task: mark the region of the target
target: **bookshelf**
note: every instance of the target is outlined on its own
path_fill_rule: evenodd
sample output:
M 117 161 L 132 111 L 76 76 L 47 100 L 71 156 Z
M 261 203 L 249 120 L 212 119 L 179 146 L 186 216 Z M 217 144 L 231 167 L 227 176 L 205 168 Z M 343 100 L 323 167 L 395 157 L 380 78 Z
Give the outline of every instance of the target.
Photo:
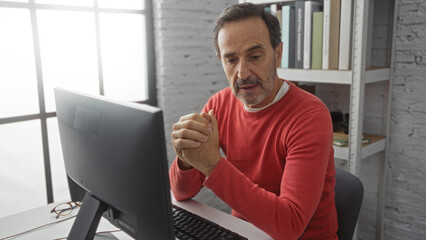
M 311 69 L 279 68 L 278 73 L 279 77 L 292 81 L 320 84 L 342 84 L 350 86 L 349 107 L 349 112 L 350 116 L 349 125 L 349 143 L 347 147 L 342 147 L 334 146 L 335 154 L 335 158 L 344 159 L 347 163 L 347 170 L 357 176 L 359 176 L 362 159 L 366 158 L 380 152 L 385 152 L 384 156 L 379 165 L 379 178 L 377 212 L 377 220 L 376 239 L 384 239 L 384 220 L 386 171 L 388 150 L 386 146 L 389 141 L 389 127 L 392 78 L 394 48 L 395 42 L 391 40 L 389 55 L 390 56 L 389 67 L 374 68 L 368 67 L 370 60 L 367 56 L 367 51 L 371 52 L 371 39 L 366 36 L 372 33 L 372 21 L 369 21 L 373 15 L 374 0 L 353 0 L 352 13 L 351 59 L 350 70 L 325 70 Z M 363 133 L 363 127 L 365 95 L 365 85 L 382 81 L 386 84 L 384 98 L 384 117 L 382 123 L 382 135 L 374 135 Z M 389 38 L 395 39 L 395 33 L 397 6 L 397 0 L 392 0 L 389 14 L 391 21 L 388 23 L 391 25 Z M 239 0 L 240 3 L 245 2 L 250 2 L 263 5 L 274 4 L 287 4 L 296 1 L 292 0 L 283 0 L 279 1 L 267 0 Z M 364 136 L 370 139 L 370 143 L 366 144 L 362 144 L 362 137 Z M 357 232 L 353 238 L 357 239 Z
M 343 70 L 321 70 L 311 69 L 279 68 L 277 71 L 280 77 L 290 81 L 313 83 L 343 84 L 350 85 L 352 84 L 353 71 Z M 389 81 L 390 72 L 390 68 L 373 68 L 365 70 L 365 84 L 383 81 Z
M 386 142 L 386 137 L 381 135 L 365 134 L 362 135 L 370 140 L 370 142 L 366 144 L 362 144 L 361 154 L 361 158 L 365 158 L 373 155 L 377 153 L 385 150 Z M 348 161 L 349 159 L 349 147 L 347 146 L 341 147 L 337 146 L 333 146 L 334 148 L 334 154 L 335 158 L 343 159 L 344 160 Z

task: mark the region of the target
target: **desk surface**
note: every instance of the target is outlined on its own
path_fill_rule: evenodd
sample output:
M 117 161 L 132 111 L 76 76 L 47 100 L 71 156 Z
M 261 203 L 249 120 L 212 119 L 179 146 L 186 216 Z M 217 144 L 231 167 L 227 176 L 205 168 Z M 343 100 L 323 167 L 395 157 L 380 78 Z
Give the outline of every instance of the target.
M 271 239 L 268 235 L 251 224 L 221 211 L 201 203 L 194 200 L 190 200 L 179 202 L 175 201 L 172 196 L 174 204 L 219 224 L 250 239 L 262 240 Z M 0 239 L 38 227 L 58 220 L 54 214 L 50 214 L 50 210 L 58 203 L 54 203 L 42 207 L 2 218 L 0 218 Z M 60 223 L 54 224 L 36 231 L 12 239 L 16 240 L 37 239 L 55 239 L 66 238 L 72 226 L 74 218 Z M 117 229 L 106 220 L 102 218 L 97 231 L 108 231 Z M 103 237 L 98 239 L 133 239 L 123 232 L 116 232 L 111 234 L 116 237 Z

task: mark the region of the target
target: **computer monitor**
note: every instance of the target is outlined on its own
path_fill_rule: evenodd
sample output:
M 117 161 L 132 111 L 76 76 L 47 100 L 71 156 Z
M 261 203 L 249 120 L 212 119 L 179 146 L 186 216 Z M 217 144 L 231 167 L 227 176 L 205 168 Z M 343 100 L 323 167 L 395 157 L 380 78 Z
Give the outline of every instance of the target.
M 175 239 L 174 235 L 171 205 L 170 191 L 164 134 L 162 111 L 158 108 L 146 105 L 113 100 L 100 96 L 92 96 L 62 89 L 55 89 L 55 96 L 59 129 L 65 167 L 69 182 L 72 200 L 81 200 L 82 204 L 70 233 L 68 239 L 93 239 L 97 227 L 102 215 L 114 225 L 136 239 Z

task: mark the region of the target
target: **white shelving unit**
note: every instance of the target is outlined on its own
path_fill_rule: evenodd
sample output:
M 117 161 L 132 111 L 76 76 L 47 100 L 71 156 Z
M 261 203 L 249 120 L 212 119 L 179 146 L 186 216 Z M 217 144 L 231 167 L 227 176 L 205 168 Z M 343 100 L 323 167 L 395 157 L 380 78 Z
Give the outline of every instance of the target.
M 317 83 L 341 84 L 352 85 L 352 79 L 353 71 L 335 70 L 298 69 L 286 69 L 278 68 L 278 75 L 286 80 L 302 82 Z M 365 71 L 366 77 L 365 75 L 365 84 L 389 80 L 390 72 L 390 68 L 378 68 Z
M 333 84 L 344 84 L 350 86 L 350 96 L 349 147 L 340 147 L 334 146 L 335 154 L 335 158 L 343 159 L 347 161 L 347 170 L 359 177 L 361 161 L 362 159 L 383 151 L 386 153 L 380 164 L 380 170 L 378 196 L 377 229 L 376 239 L 384 239 L 384 214 L 385 186 L 387 159 L 387 151 L 386 147 L 388 140 L 389 126 L 391 93 L 393 61 L 391 61 L 391 66 L 387 68 L 376 68 L 366 69 L 367 55 L 367 34 L 373 32 L 367 28 L 372 27 L 368 22 L 369 10 L 374 4 L 374 0 L 353 0 L 354 6 L 353 5 L 352 64 L 351 70 L 323 70 L 289 69 L 278 69 L 278 75 L 287 80 L 301 82 Z M 382 136 L 372 135 L 363 133 L 365 85 L 376 82 L 386 82 L 388 91 L 385 94 L 386 113 L 382 125 Z M 239 2 L 251 2 L 255 4 L 267 4 L 287 2 L 294 2 L 294 0 L 283 0 L 279 1 L 267 0 L 239 0 Z M 395 35 L 395 18 L 397 10 L 396 8 L 398 0 L 394 0 L 392 8 L 393 20 L 393 35 Z M 361 142 L 363 135 L 371 139 L 371 143 L 363 145 Z M 394 43 L 392 43 L 391 51 L 393 56 Z M 357 238 L 357 233 L 354 238 Z

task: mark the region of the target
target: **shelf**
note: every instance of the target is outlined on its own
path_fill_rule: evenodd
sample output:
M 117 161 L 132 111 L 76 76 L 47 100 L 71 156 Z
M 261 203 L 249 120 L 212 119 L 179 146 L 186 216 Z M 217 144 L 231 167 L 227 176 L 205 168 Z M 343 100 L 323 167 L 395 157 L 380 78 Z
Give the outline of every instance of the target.
M 366 72 L 365 83 L 371 83 L 375 82 L 386 81 L 390 79 L 390 68 L 368 68 Z
M 378 195 L 372 196 L 377 198 L 377 228 L 376 233 L 377 239 L 383 239 L 385 235 L 384 232 L 384 220 L 386 188 L 384 183 L 386 180 L 386 164 L 389 151 L 386 150 L 386 137 L 382 136 L 367 134 L 362 134 L 364 115 L 364 106 L 367 102 L 365 89 L 367 85 L 375 83 L 385 83 L 385 87 L 384 102 L 386 112 L 382 122 L 382 127 L 386 127 L 385 135 L 389 134 L 390 105 L 392 98 L 392 79 L 393 59 L 395 48 L 395 40 L 389 42 L 392 48 L 388 52 L 390 66 L 378 68 L 379 67 L 365 67 L 368 61 L 367 57 L 371 57 L 370 43 L 368 38 L 374 30 L 374 26 L 372 19 L 376 20 L 374 16 L 374 1 L 362 0 L 355 0 L 351 6 L 352 24 L 350 31 L 352 33 L 351 40 L 351 70 L 345 70 L 299 69 L 289 68 L 278 68 L 277 73 L 280 78 L 293 82 L 319 84 L 333 84 L 348 85 L 350 94 L 348 94 L 350 115 L 349 128 L 353 136 L 369 138 L 370 143 L 361 145 L 357 142 L 350 142 L 349 146 L 334 146 L 334 158 L 341 159 L 347 163 L 346 169 L 356 176 L 360 175 L 360 166 L 363 159 L 378 153 L 386 153 L 380 156 L 378 191 Z M 393 34 L 386 36 L 395 39 L 396 33 L 398 6 L 397 2 L 389 3 L 389 10 L 387 32 Z M 278 3 L 277 7 L 293 2 L 295 0 L 240 0 L 237 2 L 250 2 L 256 4 L 269 4 Z M 358 238 L 357 229 L 354 234 L 354 238 Z M 382 93 L 375 91 L 376 95 Z M 391 20 L 393 21 L 393 26 L 391 27 Z
M 272 3 L 289 2 L 293 2 L 296 0 L 248 0 L 244 1 L 238 1 L 241 2 L 250 2 L 254 4 L 268 4 Z
M 285 80 L 301 82 L 318 83 L 344 84 L 349 85 L 352 83 L 352 71 L 348 70 L 326 70 L 304 69 L 290 69 L 278 68 L 277 71 L 279 77 L 285 79 Z M 366 77 L 365 83 L 370 83 L 384 81 L 388 81 L 390 77 L 390 68 L 368 68 L 365 73 Z
M 280 78 L 291 81 L 305 82 L 316 83 L 324 83 L 347 84 L 351 84 L 352 72 L 347 70 L 343 71 L 344 70 L 325 70 L 303 69 L 288 69 L 278 68 L 277 71 Z
M 384 136 L 375 135 L 369 134 L 364 134 L 364 138 L 365 137 L 370 139 L 370 143 L 362 145 L 361 154 L 361 158 L 365 158 L 375 154 L 384 150 L 385 150 L 386 137 Z M 339 159 L 348 160 L 349 160 L 349 149 L 347 146 L 343 147 L 333 146 L 334 148 L 334 157 Z

